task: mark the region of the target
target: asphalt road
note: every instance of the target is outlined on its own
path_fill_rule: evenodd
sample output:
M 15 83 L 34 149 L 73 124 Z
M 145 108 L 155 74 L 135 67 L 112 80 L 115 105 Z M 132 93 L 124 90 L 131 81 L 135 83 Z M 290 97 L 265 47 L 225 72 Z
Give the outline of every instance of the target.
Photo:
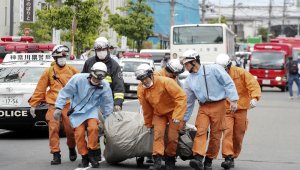
M 288 100 L 288 93 L 281 93 L 278 89 L 264 88 L 263 96 L 257 108 L 249 111 L 249 126 L 244 141 L 243 149 L 241 155 L 235 162 L 236 165 L 235 170 L 300 170 L 300 164 L 300 99 Z M 41 170 L 48 169 L 54 170 L 73 169 L 78 169 L 77 166 L 80 161 L 80 157 L 74 162 L 68 161 L 68 151 L 65 138 L 61 139 L 62 159 L 62 164 L 57 166 L 51 166 L 50 163 L 52 156 L 49 152 L 47 134 L 34 132 L 9 132 L 4 130 L 0 130 L 0 169 L 7 170 Z M 147 169 L 149 165 L 146 164 L 143 168 L 137 168 L 135 159 L 129 159 L 117 165 L 110 165 L 102 161 L 99 169 L 108 170 L 131 169 L 129 170 L 142 169 Z M 133 99 L 127 99 L 123 110 L 134 111 L 138 111 L 139 106 L 137 101 Z M 190 162 L 178 159 L 176 165 L 178 170 L 192 170 L 188 164 Z M 213 162 L 213 170 L 221 170 L 220 165 L 222 161 L 220 154 L 218 159 Z M 192 116 L 190 123 L 194 124 L 196 113 Z

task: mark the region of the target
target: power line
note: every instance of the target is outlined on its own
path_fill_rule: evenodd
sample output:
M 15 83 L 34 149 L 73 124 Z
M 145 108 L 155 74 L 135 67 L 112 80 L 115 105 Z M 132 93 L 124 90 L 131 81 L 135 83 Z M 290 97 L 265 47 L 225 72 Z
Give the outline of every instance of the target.
M 199 8 L 195 8 L 188 6 L 183 3 L 179 2 L 176 1 L 176 4 L 180 5 L 186 8 L 194 10 L 199 11 Z M 159 0 L 150 0 L 152 1 L 164 4 L 170 4 L 170 1 L 169 0 L 165 1 Z

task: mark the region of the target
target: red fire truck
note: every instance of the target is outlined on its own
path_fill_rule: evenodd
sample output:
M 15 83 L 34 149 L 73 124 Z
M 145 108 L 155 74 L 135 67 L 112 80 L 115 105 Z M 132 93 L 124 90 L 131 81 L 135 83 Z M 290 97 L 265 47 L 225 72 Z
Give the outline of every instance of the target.
M 292 48 L 290 44 L 280 43 L 262 43 L 254 45 L 254 50 L 250 59 L 250 65 L 249 69 L 250 73 L 254 75 L 260 84 L 261 88 L 265 86 L 268 87 L 277 87 L 281 89 L 282 92 L 287 91 L 288 84 L 287 81 L 287 73 L 285 67 L 288 57 L 292 55 Z
M 278 43 L 287 43 L 291 45 L 292 47 L 292 55 L 294 60 L 296 60 L 298 55 L 300 54 L 300 38 L 292 37 L 277 37 L 276 39 L 272 39 L 271 42 Z

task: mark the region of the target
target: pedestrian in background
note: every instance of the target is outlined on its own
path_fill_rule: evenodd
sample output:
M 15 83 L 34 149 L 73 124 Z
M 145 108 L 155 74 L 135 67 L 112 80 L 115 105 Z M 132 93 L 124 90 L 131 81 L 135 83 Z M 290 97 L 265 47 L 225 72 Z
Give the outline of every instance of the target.
M 289 97 L 290 99 L 294 99 L 293 94 L 293 82 L 295 82 L 297 86 L 298 91 L 297 96 L 299 99 L 300 95 L 300 86 L 299 73 L 298 62 L 291 57 L 289 57 L 289 59 L 287 63 L 286 64 L 286 68 L 288 75 L 288 81 Z
M 195 100 L 198 100 L 201 107 L 199 108 L 195 124 L 197 131 L 193 145 L 193 152 L 194 158 L 189 162 L 190 166 L 196 170 L 212 170 L 212 160 L 216 158 L 219 151 L 222 132 L 225 128 L 226 98 L 230 98 L 230 108 L 231 112 L 235 112 L 237 109 L 237 101 L 239 98 L 234 83 L 226 71 L 220 65 L 214 64 L 204 65 L 200 63 L 200 56 L 195 50 L 188 50 L 183 53 L 182 62 L 187 70 L 190 72 L 183 86 L 188 98 L 187 106 L 188 106 L 184 119 L 185 123 L 188 121 L 193 111 Z M 208 146 L 206 152 L 207 131 L 210 126 L 210 137 Z M 204 166 L 203 164 L 204 156 L 205 156 Z
M 164 57 L 161 62 L 161 68 L 165 68 L 165 67 L 167 63 L 170 59 L 170 53 L 165 53 Z
M 248 109 L 256 107 L 257 103 L 261 96 L 261 91 L 260 86 L 256 79 L 247 71 L 241 68 L 232 65 L 230 58 L 227 54 L 219 54 L 216 59 L 216 63 L 222 66 L 227 72 L 230 76 L 234 82 L 239 96 L 238 107 L 235 113 L 230 112 L 230 103 L 227 99 L 226 104 L 226 112 L 225 121 L 226 127 L 223 133 L 222 148 L 222 155 L 225 160 L 221 165 L 224 169 L 234 168 L 234 161 L 239 155 L 241 151 L 243 139 L 248 125 L 247 113 Z
M 93 168 L 99 168 L 98 155 L 97 151 L 98 147 L 99 124 L 100 122 L 98 117 L 99 107 L 105 119 L 112 113 L 113 106 L 113 102 L 112 93 L 108 83 L 105 81 L 103 81 L 107 73 L 107 69 L 105 64 L 101 62 L 96 62 L 92 67 L 90 73 L 83 73 L 75 75 L 64 88 L 60 91 L 57 99 L 55 105 L 56 110 L 55 111 L 54 116 L 56 120 L 60 119 L 62 114 L 62 110 L 65 106 L 67 99 L 71 98 L 71 108 L 69 114 L 70 121 L 73 128 L 75 128 L 75 137 L 79 154 L 82 156 L 82 160 L 78 167 L 83 168 L 88 167 L 90 161 Z M 86 141 L 86 133 L 87 137 L 88 141 Z
M 172 170 L 175 166 L 175 159 L 178 141 L 179 132 L 180 128 L 180 124 L 183 120 L 183 117 L 186 110 L 186 95 L 184 92 L 176 82 L 169 78 L 160 76 L 154 76 L 152 68 L 146 64 L 141 64 L 137 69 L 135 73 L 137 79 L 141 81 L 138 86 L 137 95 L 143 110 L 145 127 L 146 126 L 150 132 L 153 127 L 154 129 L 154 134 L 153 151 L 152 155 L 154 159 L 154 165 L 148 168 L 152 170 L 157 170 L 161 169 L 161 162 L 163 157 L 165 156 L 165 164 L 167 170 Z M 164 143 L 165 139 L 165 133 L 167 125 L 169 126 L 167 132 L 167 144 Z
M 60 143 L 59 135 L 60 127 L 60 121 L 54 119 L 55 106 L 54 105 L 57 98 L 59 92 L 67 83 L 71 78 L 71 77 L 80 72 L 74 67 L 66 64 L 66 59 L 69 54 L 69 47 L 62 45 L 58 45 L 53 48 L 52 56 L 55 61 L 51 67 L 46 69 L 43 73 L 31 98 L 29 101 L 30 107 L 30 113 L 34 119 L 36 117 L 36 113 L 37 107 L 42 101 L 46 101 L 49 105 L 48 110 L 46 114 L 46 120 L 48 124 L 49 132 L 49 141 L 50 151 L 53 155 L 53 160 L 51 161 L 51 165 L 61 164 Z M 69 118 L 67 117 L 67 113 L 70 107 L 69 100 L 64 107 L 61 107 L 62 111 L 62 122 L 67 138 L 67 144 L 69 148 L 69 159 L 72 161 L 76 161 L 77 155 L 75 148 L 76 144 L 75 143 L 74 133 L 73 129 L 70 124 Z

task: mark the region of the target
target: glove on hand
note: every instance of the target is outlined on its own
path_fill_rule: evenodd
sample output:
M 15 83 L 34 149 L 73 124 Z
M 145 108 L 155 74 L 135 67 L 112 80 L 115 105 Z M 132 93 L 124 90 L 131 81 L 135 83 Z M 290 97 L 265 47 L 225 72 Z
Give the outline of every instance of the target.
M 121 106 L 117 105 L 115 105 L 113 109 L 113 112 L 117 112 L 121 111 Z
M 36 108 L 35 107 L 31 107 L 30 109 L 30 113 L 33 118 L 37 117 L 36 116 L 35 112 Z
M 253 108 L 257 106 L 257 100 L 256 99 L 252 99 L 250 102 L 250 107 Z
M 60 120 L 62 112 L 62 110 L 60 109 L 56 109 L 54 113 L 54 119 L 58 121 L 59 120 Z
M 230 104 L 230 109 L 233 114 L 237 109 L 238 105 L 237 106 L 237 101 L 231 101 Z
M 173 120 L 173 123 L 178 124 L 180 123 L 180 120 L 175 119 L 171 119 Z
M 153 132 L 153 128 L 147 128 L 148 133 L 152 134 Z

